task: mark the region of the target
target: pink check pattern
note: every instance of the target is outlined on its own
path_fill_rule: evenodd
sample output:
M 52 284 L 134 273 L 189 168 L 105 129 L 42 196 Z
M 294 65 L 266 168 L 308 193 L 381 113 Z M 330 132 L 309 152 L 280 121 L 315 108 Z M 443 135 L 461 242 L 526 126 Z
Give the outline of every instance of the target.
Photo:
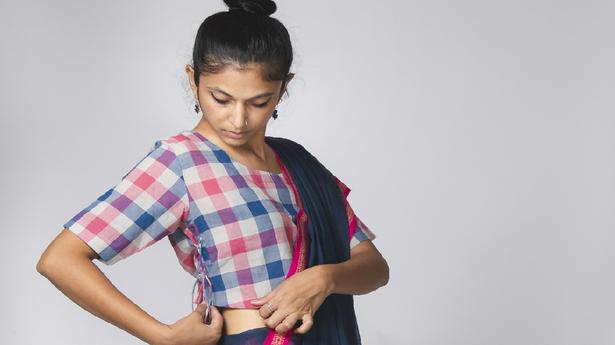
M 294 185 L 285 175 L 252 169 L 234 160 L 223 150 L 197 131 L 187 130 L 156 141 L 146 156 L 139 161 L 113 186 L 65 223 L 64 227 L 73 232 L 97 253 L 99 261 L 111 265 L 150 246 L 164 237 L 168 238 L 183 269 L 196 278 L 195 284 L 199 283 L 199 293 L 193 297 L 193 306 L 205 299 L 203 274 L 211 284 L 210 301 L 215 306 L 237 308 L 255 308 L 249 301 L 264 296 L 283 281 L 291 263 L 297 232 L 297 204 L 293 191 Z M 351 248 L 365 240 L 373 240 L 376 236 L 355 214 L 347 199 L 351 189 L 335 177 L 346 204 L 351 236 Z

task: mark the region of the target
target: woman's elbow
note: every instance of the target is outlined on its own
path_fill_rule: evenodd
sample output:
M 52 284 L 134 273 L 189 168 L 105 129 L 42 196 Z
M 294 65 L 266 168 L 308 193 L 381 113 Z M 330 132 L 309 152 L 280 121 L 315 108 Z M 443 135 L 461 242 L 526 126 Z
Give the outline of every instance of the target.
M 51 252 L 47 248 L 41 255 L 36 265 L 36 271 L 42 275 L 49 278 L 53 271 L 54 267 L 58 267 L 57 261 L 59 260 L 55 256 L 55 254 Z
M 389 266 L 387 262 L 384 257 L 380 254 L 380 262 L 382 275 L 381 279 L 381 283 L 380 287 L 387 285 L 389 281 Z
M 51 242 L 38 259 L 36 266 L 37 272 L 47 277 L 55 271 L 64 268 L 70 262 L 74 262 L 80 259 L 92 260 L 96 257 L 96 253 L 86 244 L 74 234 L 65 228 Z
M 65 265 L 61 262 L 67 255 L 62 255 L 61 251 L 56 248 L 50 245 L 41 255 L 38 260 L 36 267 L 37 272 L 44 276 L 48 278 L 56 271 L 60 268 Z

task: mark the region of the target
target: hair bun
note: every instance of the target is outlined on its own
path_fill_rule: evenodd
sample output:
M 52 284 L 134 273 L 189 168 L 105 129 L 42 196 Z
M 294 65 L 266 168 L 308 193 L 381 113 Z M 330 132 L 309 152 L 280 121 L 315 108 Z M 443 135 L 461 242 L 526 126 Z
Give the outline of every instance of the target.
M 276 11 L 277 7 L 274 1 L 268 0 L 223 0 L 229 8 L 229 11 L 238 10 L 250 13 L 258 14 L 268 16 L 272 14 Z

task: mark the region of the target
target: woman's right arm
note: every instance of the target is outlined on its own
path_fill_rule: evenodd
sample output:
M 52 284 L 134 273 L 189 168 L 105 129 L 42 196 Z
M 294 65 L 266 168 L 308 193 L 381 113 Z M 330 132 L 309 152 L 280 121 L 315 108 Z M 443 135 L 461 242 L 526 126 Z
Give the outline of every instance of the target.
M 221 333 L 222 320 L 217 310 L 212 308 L 212 324 L 203 324 L 201 320 L 204 309 L 200 306 L 194 312 L 171 325 L 167 325 L 155 319 L 119 291 L 96 265 L 91 261 L 97 257 L 95 251 L 68 229 L 63 229 L 42 254 L 36 266 L 37 271 L 47 278 L 63 293 L 73 301 L 94 315 L 124 330 L 149 344 L 215 344 Z

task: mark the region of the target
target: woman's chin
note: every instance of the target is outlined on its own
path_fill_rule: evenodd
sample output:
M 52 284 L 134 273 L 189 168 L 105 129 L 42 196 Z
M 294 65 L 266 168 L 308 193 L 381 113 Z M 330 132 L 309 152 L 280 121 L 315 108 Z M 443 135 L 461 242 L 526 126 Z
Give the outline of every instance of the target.
M 224 142 L 226 145 L 231 146 L 238 147 L 242 146 L 249 141 L 249 137 L 247 133 L 244 133 L 240 135 L 236 135 L 225 131 L 221 131 L 221 138 Z

